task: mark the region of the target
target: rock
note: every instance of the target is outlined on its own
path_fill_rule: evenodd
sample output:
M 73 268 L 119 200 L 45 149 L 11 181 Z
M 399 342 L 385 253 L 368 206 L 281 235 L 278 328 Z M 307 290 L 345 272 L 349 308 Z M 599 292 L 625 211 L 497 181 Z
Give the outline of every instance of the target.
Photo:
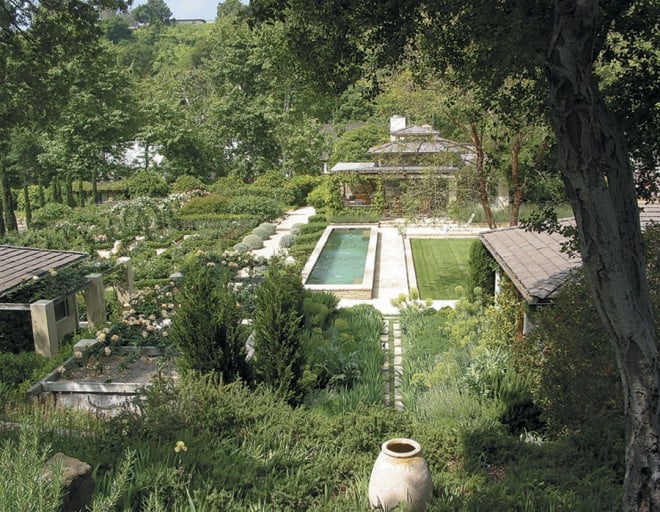
M 91 505 L 95 487 L 95 483 L 92 477 L 92 467 L 88 464 L 75 458 L 67 456 L 62 453 L 57 453 L 50 458 L 47 462 L 42 473 L 42 480 L 49 481 L 53 476 L 53 468 L 61 467 L 63 478 L 63 499 L 62 512 L 76 512 L 88 510 Z

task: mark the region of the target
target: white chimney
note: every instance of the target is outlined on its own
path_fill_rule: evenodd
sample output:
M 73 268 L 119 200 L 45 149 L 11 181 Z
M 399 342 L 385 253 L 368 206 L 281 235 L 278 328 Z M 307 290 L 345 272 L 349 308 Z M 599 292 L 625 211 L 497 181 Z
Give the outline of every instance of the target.
M 397 140 L 393 133 L 406 128 L 406 116 L 394 115 L 390 119 L 390 140 L 392 141 Z

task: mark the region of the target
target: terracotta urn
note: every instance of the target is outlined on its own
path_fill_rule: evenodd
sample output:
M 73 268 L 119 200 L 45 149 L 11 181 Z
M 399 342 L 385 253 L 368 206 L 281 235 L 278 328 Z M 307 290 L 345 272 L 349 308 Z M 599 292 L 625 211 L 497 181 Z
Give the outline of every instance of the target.
M 409 507 L 404 509 L 418 512 L 424 510 L 432 494 L 432 482 L 431 475 L 420 444 L 412 439 L 396 438 L 384 442 L 381 447 L 381 451 L 374 464 L 369 483 L 369 499 L 371 507 L 384 511 L 390 511 L 402 503 Z

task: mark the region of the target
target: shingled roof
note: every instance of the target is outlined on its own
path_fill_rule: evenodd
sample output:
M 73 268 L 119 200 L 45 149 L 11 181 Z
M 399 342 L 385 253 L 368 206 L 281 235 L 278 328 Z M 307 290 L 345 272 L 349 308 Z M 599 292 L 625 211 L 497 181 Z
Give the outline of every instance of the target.
M 577 255 L 572 256 L 561 250 L 567 239 L 559 233 L 533 232 L 520 227 L 510 227 L 486 232 L 479 235 L 480 239 L 528 303 L 539 304 L 547 302 L 553 298 L 559 289 L 582 264 L 581 256 Z M 660 205 L 643 205 L 640 214 L 640 223 L 643 229 L 651 222 L 660 222 Z M 574 219 L 567 219 L 561 222 L 574 224 Z
M 57 270 L 71 265 L 86 259 L 88 255 L 80 252 L 48 250 L 4 245 L 0 245 L 0 297 L 33 277 L 42 275 L 53 269 Z

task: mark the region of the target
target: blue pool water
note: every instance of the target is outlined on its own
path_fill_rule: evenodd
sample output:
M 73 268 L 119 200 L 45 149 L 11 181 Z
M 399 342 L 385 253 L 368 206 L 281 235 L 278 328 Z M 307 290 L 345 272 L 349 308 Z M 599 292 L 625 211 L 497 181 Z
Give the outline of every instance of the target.
M 370 230 L 357 228 L 334 228 L 330 234 L 305 284 L 361 284 L 363 279 L 370 236 Z

